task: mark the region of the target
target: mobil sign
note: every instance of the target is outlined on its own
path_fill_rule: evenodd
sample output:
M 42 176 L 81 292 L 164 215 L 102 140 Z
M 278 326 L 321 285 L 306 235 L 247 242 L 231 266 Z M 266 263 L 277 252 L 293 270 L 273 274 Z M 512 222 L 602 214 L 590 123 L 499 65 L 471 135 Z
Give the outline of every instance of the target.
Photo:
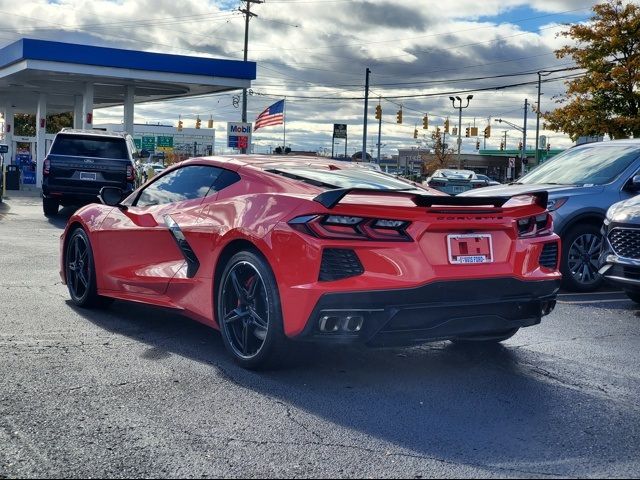
M 230 123 L 228 125 L 228 147 L 236 149 L 249 149 L 251 145 L 252 127 L 251 123 Z

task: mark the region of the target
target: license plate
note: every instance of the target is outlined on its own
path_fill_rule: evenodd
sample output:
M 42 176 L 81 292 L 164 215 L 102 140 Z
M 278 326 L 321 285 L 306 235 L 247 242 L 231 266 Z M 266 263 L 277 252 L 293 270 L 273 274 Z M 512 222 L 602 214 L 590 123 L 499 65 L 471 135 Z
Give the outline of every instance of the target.
M 81 172 L 80 175 L 80 180 L 95 181 L 97 177 L 95 172 Z
M 456 193 L 461 193 L 465 191 L 465 188 L 461 186 L 454 186 L 453 188 L 453 192 Z
M 460 234 L 458 235 L 449 235 L 448 240 L 449 260 L 451 264 L 479 264 L 492 263 L 494 260 L 493 254 L 492 237 L 488 234 Z

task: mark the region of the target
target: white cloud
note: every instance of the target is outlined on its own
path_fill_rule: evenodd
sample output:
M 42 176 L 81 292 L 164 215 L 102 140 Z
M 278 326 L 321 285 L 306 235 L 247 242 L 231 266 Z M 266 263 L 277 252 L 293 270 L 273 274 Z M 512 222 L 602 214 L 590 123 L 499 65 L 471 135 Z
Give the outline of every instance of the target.
M 565 41 L 556 37 L 562 18 L 550 14 L 547 24 L 532 33 L 523 29 L 528 23 L 496 22 L 492 16 L 527 7 L 537 16 L 590 7 L 592 3 L 584 0 L 461 0 L 454 2 L 419 2 L 413 5 L 401 0 L 271 0 L 251 8 L 260 16 L 251 22 L 250 58 L 259 62 L 258 77 L 253 89 L 274 97 L 250 96 L 249 113 L 250 120 L 278 97 L 288 94 L 288 140 L 296 148 L 313 149 L 330 145 L 331 125 L 335 122 L 349 122 L 352 147 L 361 146 L 363 102 L 354 100 L 332 101 L 298 99 L 294 96 L 361 97 L 365 67 L 373 70 L 370 138 L 378 135 L 372 112 L 378 95 L 391 96 L 433 93 L 482 88 L 536 80 L 536 76 L 454 82 L 448 80 L 563 67 L 568 61 L 556 59 L 552 52 Z M 0 0 L 0 41 L 7 43 L 23 36 L 145 50 L 238 59 L 242 56 L 244 25 L 236 1 L 183 0 L 177 9 L 175 1 L 163 0 L 80 1 L 76 0 L 11 2 Z M 216 128 L 224 133 L 227 121 L 239 121 L 241 111 L 232 106 L 232 95 L 137 106 L 136 122 L 177 123 L 178 115 L 183 115 L 187 126 L 198 114 L 206 121 L 213 114 Z M 413 132 L 415 123 L 421 126 L 423 113 L 429 112 L 432 125 L 441 125 L 445 116 L 457 117 L 446 96 L 383 101 L 385 121 L 394 122 L 398 103 L 406 105 L 404 126 L 385 123 L 383 141 L 389 154 L 397 147 L 414 145 Z M 529 85 L 507 90 L 475 92 L 470 108 L 464 111 L 464 125 L 474 121 L 483 128 L 487 117 L 499 115 L 521 125 L 523 99 L 535 100 L 536 86 Z M 264 146 L 281 142 L 281 128 L 259 131 L 255 140 Z M 122 108 L 96 111 L 96 122 L 120 122 Z M 562 92 L 562 83 L 545 83 L 543 107 L 551 107 L 550 96 Z M 569 145 L 568 138 L 546 131 L 554 145 Z M 415 85 L 386 85 L 387 83 L 442 81 L 439 83 Z M 500 141 L 496 132 L 488 145 L 496 147 Z

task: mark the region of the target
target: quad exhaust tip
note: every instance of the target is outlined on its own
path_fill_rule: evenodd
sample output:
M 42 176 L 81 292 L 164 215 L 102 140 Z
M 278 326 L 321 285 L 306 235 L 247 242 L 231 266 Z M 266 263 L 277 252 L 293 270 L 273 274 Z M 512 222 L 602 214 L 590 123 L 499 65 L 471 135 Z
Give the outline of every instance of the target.
M 349 333 L 347 334 L 359 333 L 362 329 L 364 325 L 364 317 L 360 314 L 333 314 L 331 315 L 325 315 L 321 316 L 318 323 L 319 329 L 321 333 Z

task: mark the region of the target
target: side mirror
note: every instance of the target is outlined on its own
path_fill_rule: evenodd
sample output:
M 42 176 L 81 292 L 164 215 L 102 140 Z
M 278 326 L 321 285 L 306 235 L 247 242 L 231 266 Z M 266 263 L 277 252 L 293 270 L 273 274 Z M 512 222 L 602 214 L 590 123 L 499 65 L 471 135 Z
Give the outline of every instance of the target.
M 114 207 L 119 205 L 123 198 L 124 193 L 122 189 L 115 187 L 104 187 L 101 189 L 98 199 L 105 205 L 112 206 Z
M 640 174 L 636 174 L 628 183 L 627 185 L 627 189 L 633 191 L 637 192 L 640 191 Z

